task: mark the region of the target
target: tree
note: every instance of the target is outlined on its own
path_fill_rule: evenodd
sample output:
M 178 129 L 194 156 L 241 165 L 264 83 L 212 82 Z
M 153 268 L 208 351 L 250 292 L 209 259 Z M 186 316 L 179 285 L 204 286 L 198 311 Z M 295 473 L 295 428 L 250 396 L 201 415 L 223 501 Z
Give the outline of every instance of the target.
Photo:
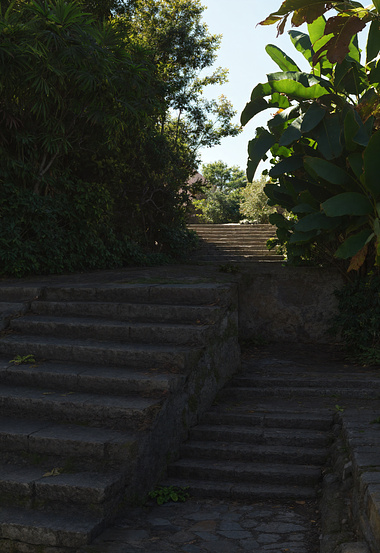
M 202 173 L 205 180 L 201 188 L 205 196 L 204 198 L 193 201 L 194 207 L 201 211 L 201 219 L 208 223 L 221 223 L 238 222 L 241 218 L 240 209 L 241 191 L 247 183 L 246 177 L 243 171 L 237 166 L 228 167 L 225 163 L 221 161 L 202 165 Z
M 225 193 L 231 192 L 233 190 L 245 187 L 247 183 L 247 179 L 244 171 L 237 166 L 227 167 L 229 166 L 220 160 L 219 161 L 202 165 L 202 174 L 205 179 L 205 187 L 213 189 L 217 189 Z
M 114 1 L 70 0 L 2 0 L 0 18 L 0 151 L 2 159 L 0 170 L 0 273 L 22 275 L 31 272 L 57 272 L 108 267 L 146 260 L 145 253 L 183 254 L 193 240 L 185 225 L 186 206 L 188 202 L 187 180 L 197 166 L 197 150 L 201 145 L 215 143 L 225 134 L 239 132 L 230 122 L 232 109 L 228 101 L 202 108 L 201 85 L 197 73 L 213 59 L 218 42 L 209 36 L 200 19 L 202 10 L 198 2 L 176 2 L 180 17 L 173 12 L 171 3 L 146 0 Z M 209 123 L 209 117 L 214 109 L 218 115 Z M 149 17 L 157 12 L 158 18 L 151 24 Z M 219 77 L 211 76 L 209 82 L 218 82 Z M 145 9 L 148 15 L 140 21 L 140 16 Z

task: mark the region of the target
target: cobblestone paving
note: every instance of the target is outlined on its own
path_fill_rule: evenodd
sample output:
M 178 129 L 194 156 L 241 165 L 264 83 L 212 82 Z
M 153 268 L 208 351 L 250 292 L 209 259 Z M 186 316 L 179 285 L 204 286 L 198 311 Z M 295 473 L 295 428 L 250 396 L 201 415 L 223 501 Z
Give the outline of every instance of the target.
M 131 510 L 120 520 L 118 524 L 101 535 L 92 545 L 90 551 L 96 553 L 303 553 L 317 553 L 319 548 L 318 512 L 314 503 L 290 502 L 286 504 L 262 503 L 246 504 L 235 502 L 191 499 L 184 503 L 169 503 L 159 506 L 155 505 Z

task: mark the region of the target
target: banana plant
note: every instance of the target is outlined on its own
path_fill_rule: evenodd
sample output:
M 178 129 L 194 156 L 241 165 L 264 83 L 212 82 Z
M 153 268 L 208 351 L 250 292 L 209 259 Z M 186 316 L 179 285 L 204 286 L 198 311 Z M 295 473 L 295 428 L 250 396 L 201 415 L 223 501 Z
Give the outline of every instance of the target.
M 241 115 L 241 124 L 246 125 L 257 113 L 269 109 L 278 111 L 268 120 L 267 128 L 256 128 L 256 136 L 248 144 L 247 180 L 252 181 L 259 162 L 270 154 L 272 167 L 269 172 L 270 181 L 265 188 L 270 205 L 279 205 L 294 214 L 294 220 L 289 220 L 277 213 L 271 216 L 271 222 L 277 226 L 277 235 L 280 242 L 295 252 L 303 253 L 313 244 L 328 249 L 332 247 L 337 258 L 351 260 L 347 270 L 358 270 L 366 261 L 380 266 L 380 70 L 379 54 L 380 34 L 378 19 L 372 22 L 367 45 L 366 63 L 362 66 L 357 34 L 351 37 L 344 58 L 338 63 L 321 50 L 323 41 L 326 45 L 326 19 L 322 13 L 308 25 L 308 34 L 295 30 L 289 32 L 290 40 L 309 64 L 309 72 L 302 71 L 290 57 L 275 45 L 267 45 L 266 51 L 282 71 L 267 75 L 267 82 L 256 86 Z M 306 2 L 294 0 L 283 4 L 300 5 Z M 316 6 L 324 4 L 320 2 L 307 2 Z

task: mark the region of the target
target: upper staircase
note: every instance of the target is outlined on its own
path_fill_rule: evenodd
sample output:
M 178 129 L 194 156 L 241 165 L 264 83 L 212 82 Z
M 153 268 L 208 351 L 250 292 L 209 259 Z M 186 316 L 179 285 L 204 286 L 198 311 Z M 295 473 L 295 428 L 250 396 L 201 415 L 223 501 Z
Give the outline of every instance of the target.
M 275 237 L 275 228 L 269 224 L 233 224 L 194 224 L 188 225 L 188 228 L 196 232 L 199 237 L 201 242 L 201 246 L 191 257 L 191 261 L 196 262 L 226 263 L 233 262 L 279 262 L 283 261 L 283 257 L 268 249 L 266 244 L 269 239 Z
M 166 465 L 167 457 L 173 454 L 200 413 L 206 409 L 218 390 L 237 369 L 240 358 L 237 337 L 237 306 L 235 285 L 225 284 L 147 284 L 57 286 L 31 291 L 28 312 L 12 319 L 0 339 L 0 439 L 1 443 L 0 462 L 0 551 L 30 553 L 42 551 L 79 551 L 110 523 L 122 506 L 149 491 Z M 3 287 L 0 291 L 0 299 L 9 304 L 15 302 L 14 289 Z

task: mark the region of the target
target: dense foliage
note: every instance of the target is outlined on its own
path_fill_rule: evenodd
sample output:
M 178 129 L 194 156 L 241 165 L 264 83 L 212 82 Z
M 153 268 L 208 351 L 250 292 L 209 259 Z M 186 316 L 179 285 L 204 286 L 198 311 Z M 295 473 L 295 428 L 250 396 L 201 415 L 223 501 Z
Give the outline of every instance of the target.
M 193 205 L 198 211 L 198 219 L 206 223 L 231 223 L 238 222 L 242 218 L 240 211 L 241 192 L 247 183 L 246 177 L 243 171 L 236 166 L 229 167 L 221 160 L 216 162 L 202 165 L 202 174 L 204 178 L 204 182 L 200 189 L 203 197 L 198 199 L 193 200 Z
M 366 365 L 380 364 L 380 275 L 371 273 L 364 277 L 355 279 L 354 281 L 346 284 L 342 289 L 337 291 L 336 295 L 338 299 L 339 313 L 334 320 L 334 328 L 335 332 L 339 333 L 347 346 L 351 356 L 360 362 Z
M 264 190 L 267 180 L 263 175 L 260 179 L 248 183 L 246 187 L 241 190 L 240 209 L 241 219 L 246 219 L 252 223 L 266 224 L 270 222 L 269 218 L 271 214 L 276 213 L 278 208 L 268 205 L 268 198 Z
M 209 34 L 201 19 L 203 9 L 198 1 L 103 0 L 99 2 L 54 0 L 2 0 L 0 18 L 0 150 L 2 161 L 0 169 L 0 274 L 19 275 L 80 270 L 118 266 L 146 261 L 145 253 L 176 255 L 192 245 L 194 238 L 185 228 L 186 207 L 189 200 L 188 179 L 197 166 L 198 147 L 217 143 L 223 136 L 240 132 L 230 122 L 233 112 L 227 100 L 202 104 L 202 86 L 226 79 L 223 71 L 200 80 L 197 74 L 213 62 L 220 38 Z
M 257 85 L 252 92 L 251 99 L 242 113 L 242 123 L 246 124 L 255 114 L 265 109 L 275 107 L 279 110 L 268 122 L 268 129 L 260 128 L 256 130 L 256 136 L 249 144 L 248 179 L 252 179 L 259 162 L 270 150 L 272 157 L 271 180 L 264 189 L 272 205 L 279 204 L 297 217 L 292 221 L 276 213 L 269 218 L 278 227 L 277 234 L 279 242 L 286 245 L 290 257 L 294 262 L 317 254 L 318 261 L 350 260 L 348 270 L 356 270 L 380 264 L 380 189 L 379 184 L 380 160 L 378 153 L 380 146 L 380 67 L 378 57 L 380 41 L 379 16 L 375 8 L 369 13 L 373 20 L 368 39 L 366 64 L 361 63 L 356 34 L 350 34 L 348 43 L 339 43 L 339 64 L 331 54 L 329 39 L 333 31 L 319 11 L 323 2 L 313 2 L 319 9 L 311 10 L 306 8 L 309 34 L 294 30 L 289 33 L 292 43 L 310 64 L 309 72 L 303 72 L 292 59 L 274 45 L 268 45 L 265 50 L 280 67 L 281 72 L 269 74 L 267 83 Z M 335 16 L 345 23 L 353 18 L 364 19 L 356 1 L 353 16 L 350 10 Z M 299 0 L 297 4 L 300 8 L 307 3 Z M 282 19 L 283 13 L 272 17 Z M 287 0 L 284 5 L 295 5 Z

